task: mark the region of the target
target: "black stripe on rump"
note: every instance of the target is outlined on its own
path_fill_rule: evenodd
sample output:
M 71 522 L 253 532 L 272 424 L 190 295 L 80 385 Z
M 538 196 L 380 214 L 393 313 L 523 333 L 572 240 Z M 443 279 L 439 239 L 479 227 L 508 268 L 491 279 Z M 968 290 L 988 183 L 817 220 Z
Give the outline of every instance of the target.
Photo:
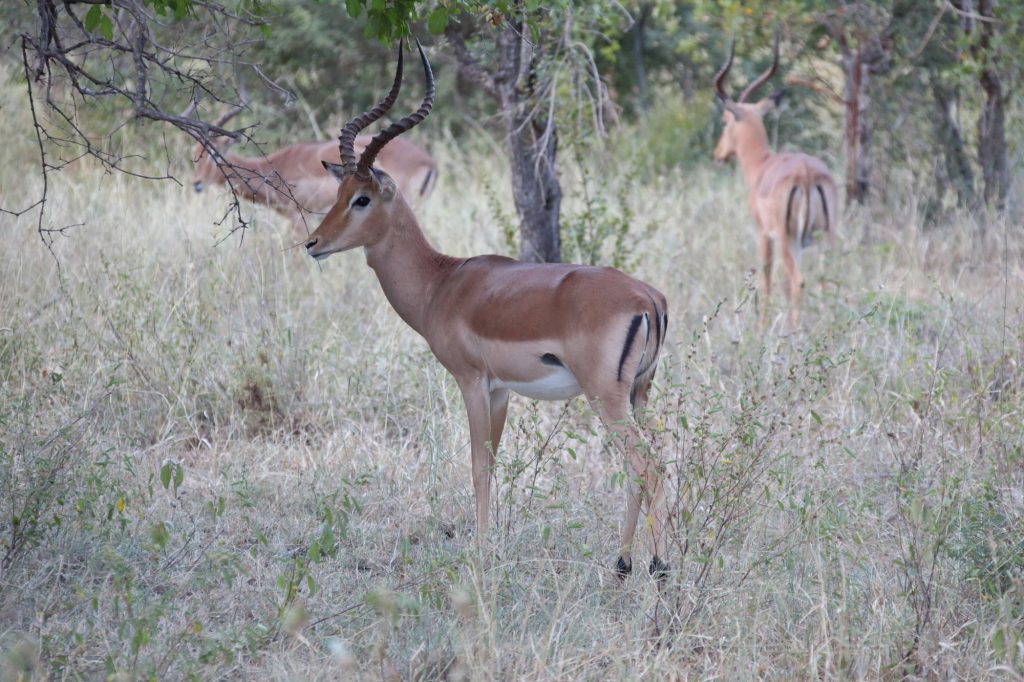
M 541 362 L 546 365 L 560 367 L 564 367 L 564 364 L 558 357 L 551 353 L 544 353 L 540 358 Z
M 662 330 L 661 328 L 662 322 L 661 315 L 658 309 L 657 305 L 652 298 L 652 303 L 654 310 L 654 314 L 656 326 L 656 347 L 660 349 L 661 343 Z
M 626 359 L 629 353 L 641 321 L 644 315 L 635 315 L 632 319 L 628 330 L 625 343 L 618 368 L 617 379 L 620 383 L 622 379 L 621 373 Z
M 830 232 L 831 225 L 830 224 L 830 218 L 825 195 L 824 190 L 820 184 L 815 186 L 816 187 L 821 198 L 824 213 L 826 224 L 825 232 Z
M 796 185 L 794 185 L 790 192 L 786 207 L 785 226 L 785 233 L 792 237 L 797 237 L 791 230 L 791 215 L 792 203 L 795 193 L 800 188 Z

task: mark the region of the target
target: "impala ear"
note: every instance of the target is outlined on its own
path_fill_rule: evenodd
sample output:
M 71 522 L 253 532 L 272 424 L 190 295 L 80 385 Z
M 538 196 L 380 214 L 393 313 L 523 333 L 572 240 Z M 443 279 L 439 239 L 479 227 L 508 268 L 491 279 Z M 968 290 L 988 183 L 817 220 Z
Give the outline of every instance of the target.
M 730 112 L 733 116 L 736 121 L 740 120 L 743 116 L 743 112 L 742 107 L 739 106 L 734 102 L 730 100 L 723 100 L 723 105 L 726 111 Z
M 386 173 L 374 168 L 374 174 L 378 182 L 380 194 L 381 198 L 385 201 L 391 201 L 397 193 L 397 186 L 391 177 Z
M 775 92 L 758 103 L 758 107 L 762 114 L 768 113 L 778 107 L 786 94 L 787 94 L 785 89 L 780 89 Z
M 344 166 L 341 164 L 337 164 L 331 163 L 325 160 L 321 160 L 324 169 L 326 170 L 338 180 L 341 181 L 344 177 Z

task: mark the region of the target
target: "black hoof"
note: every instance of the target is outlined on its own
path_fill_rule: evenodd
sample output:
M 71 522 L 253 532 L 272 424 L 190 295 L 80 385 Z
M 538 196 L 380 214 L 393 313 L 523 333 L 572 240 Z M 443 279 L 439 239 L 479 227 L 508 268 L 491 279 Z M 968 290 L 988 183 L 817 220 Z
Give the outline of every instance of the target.
M 651 561 L 649 568 L 650 575 L 659 582 L 663 582 L 667 577 L 669 569 L 669 565 L 658 557 L 654 556 Z
M 623 580 L 631 574 L 632 570 L 632 565 L 631 560 L 628 564 L 621 555 L 617 561 L 615 568 L 616 573 L 619 579 Z

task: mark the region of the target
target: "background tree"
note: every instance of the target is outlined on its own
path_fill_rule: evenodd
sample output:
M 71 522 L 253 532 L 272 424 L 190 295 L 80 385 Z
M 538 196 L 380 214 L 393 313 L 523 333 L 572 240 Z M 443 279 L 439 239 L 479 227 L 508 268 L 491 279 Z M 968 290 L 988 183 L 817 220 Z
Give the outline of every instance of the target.
M 1018 3 L 993 0 L 961 0 L 953 3 L 960 17 L 960 24 L 965 34 L 978 83 L 985 96 L 977 121 L 978 154 L 983 176 L 985 201 L 998 209 L 1004 209 L 1010 182 L 1007 154 L 1006 127 L 1007 109 L 1024 55 L 1024 8 Z
M 645 177 L 708 159 L 715 135 L 710 80 L 733 34 L 740 38 L 735 78 L 751 77 L 768 59 L 772 32 L 783 29 L 781 79 L 804 83 L 826 96 L 793 97 L 768 126 L 778 143 L 833 157 L 845 173 L 849 201 L 882 203 L 894 179 L 909 173 L 928 195 L 928 210 L 942 209 L 947 186 L 954 191 L 957 207 L 970 208 L 983 199 L 994 208 L 1004 208 L 1017 162 L 1012 155 L 1022 133 L 1013 126 L 1024 33 L 1024 5 L 994 0 L 919 1 L 727 0 L 637 0 L 591 4 L 566 0 L 320 0 L 246 0 L 230 8 L 203 0 L 112 0 L 108 3 L 25 1 L 0 5 L 0 17 L 17 38 L 2 58 L 17 62 L 35 106 L 34 124 L 44 181 L 42 197 L 26 206 L 4 206 L 10 213 L 45 207 L 48 176 L 84 154 L 108 167 L 150 178 L 167 178 L 171 151 L 184 156 L 171 140 L 157 155 L 152 130 L 139 124 L 161 122 L 208 146 L 211 137 L 227 135 L 262 149 L 256 135 L 331 137 L 337 124 L 367 106 L 388 81 L 395 39 L 404 35 L 436 35 L 432 59 L 459 67 L 439 70 L 437 121 L 457 139 L 478 121 L 505 141 L 520 232 L 519 255 L 535 261 L 560 258 L 562 181 L 558 163 L 558 147 L 597 137 L 620 110 L 622 124 L 609 141 L 618 151 L 644 158 L 636 172 Z M 242 129 L 223 129 L 212 122 L 238 99 L 238 87 L 244 78 L 252 94 Z M 38 230 L 49 239 L 63 228 L 47 224 L 41 210 Z M 235 202 L 235 224 L 246 224 Z
M 560 50 L 553 27 L 546 25 L 535 30 L 536 42 L 531 42 L 524 9 L 518 8 L 516 14 L 501 22 L 501 26 L 493 29 L 493 67 L 487 69 L 466 44 L 467 36 L 480 35 L 480 29 L 464 21 L 461 27 L 449 26 L 445 33 L 455 51 L 461 70 L 494 99 L 498 106 L 510 164 L 513 197 L 520 222 L 520 259 L 535 262 L 557 262 L 561 259 L 560 225 L 559 221 L 562 191 L 556 168 L 558 138 L 555 119 L 551 110 L 545 103 L 554 100 L 553 83 L 546 63 L 554 59 Z
M 205 119 L 218 106 L 239 99 L 233 77 L 245 73 L 285 96 L 288 92 L 266 77 L 258 64 L 244 59 L 251 42 L 269 31 L 266 17 L 269 5 L 262 0 L 246 0 L 233 9 L 203 0 L 112 0 L 108 3 L 39 1 L 34 5 L 6 4 L 2 18 L 15 29 L 38 148 L 43 182 L 41 197 L 24 207 L 3 210 L 19 214 L 39 209 L 38 231 L 47 242 L 68 228 L 48 225 L 45 218 L 49 174 L 86 155 L 95 159 L 106 168 L 152 179 L 170 177 L 130 150 L 121 150 L 118 134 L 128 120 L 147 120 L 167 123 L 207 146 L 220 163 L 224 161 L 209 144 L 211 135 L 223 135 L 240 140 L 247 132 L 227 130 Z M 240 219 L 237 199 L 232 205 Z

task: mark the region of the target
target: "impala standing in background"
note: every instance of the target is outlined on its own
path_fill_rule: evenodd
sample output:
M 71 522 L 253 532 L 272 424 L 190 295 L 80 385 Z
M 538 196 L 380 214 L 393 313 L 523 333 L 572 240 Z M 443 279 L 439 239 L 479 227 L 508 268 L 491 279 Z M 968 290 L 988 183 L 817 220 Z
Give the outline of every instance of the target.
M 404 321 L 425 338 L 435 356 L 456 379 L 464 399 L 469 425 L 478 541 L 483 542 L 488 523 L 490 486 L 496 451 L 503 431 L 510 391 L 535 399 L 562 400 L 584 393 L 624 449 L 628 472 L 626 508 L 617 567 L 620 577 L 632 571 L 631 547 L 642 502 L 652 517 L 654 551 L 649 571 L 660 578 L 668 568 L 660 556 L 663 519 L 661 499 L 661 467 L 631 418 L 630 405 L 637 411 L 645 405 L 667 329 L 667 303 L 661 292 L 614 269 L 564 264 L 529 264 L 496 255 L 456 258 L 441 254 L 430 246 L 412 211 L 388 174 L 373 167 L 375 159 L 396 137 L 424 120 L 433 105 L 434 81 L 425 53 L 419 47 L 428 92 L 418 111 L 394 123 L 373 138 L 356 161 L 355 134 L 387 113 L 398 95 L 402 77 L 402 46 L 393 88 L 383 102 L 346 125 L 339 136 L 341 165 L 324 164 L 340 181 L 336 203 L 306 243 L 307 253 L 317 259 L 362 246 L 389 302 Z
M 197 193 L 211 186 L 224 184 L 230 179 L 234 191 L 247 200 L 265 205 L 291 220 L 296 233 L 304 236 L 308 234 L 307 226 L 312 214 L 322 215 L 333 206 L 337 196 L 338 180 L 325 170 L 323 162 L 335 163 L 340 161 L 337 143 L 333 141 L 296 143 L 263 157 L 245 157 L 230 151 L 230 143 L 211 142 L 224 161 L 220 168 L 201 142 L 194 147 L 193 158 L 196 165 L 191 184 Z M 379 163 L 387 171 L 407 200 L 414 205 L 428 196 L 437 181 L 437 165 L 432 156 L 420 146 L 407 140 L 398 140 L 381 153 Z M 218 119 L 214 125 L 222 126 L 243 108 L 236 107 Z M 370 136 L 359 136 L 355 141 L 355 147 L 361 151 L 370 141 Z
M 722 162 L 737 158 L 749 192 L 749 203 L 755 219 L 762 272 L 762 300 L 760 304 L 759 323 L 764 326 L 771 285 L 774 246 L 778 245 L 788 280 L 789 319 L 791 328 L 797 328 L 803 283 L 798 264 L 800 251 L 814 242 L 816 229 L 833 235 L 837 213 L 837 191 L 832 175 L 822 160 L 796 151 L 772 154 L 762 117 L 775 108 L 783 95 L 782 90 L 756 103 L 746 103 L 746 99 L 759 87 L 771 78 L 778 65 L 779 41 L 776 35 L 772 65 L 746 88 L 734 102 L 726 93 L 722 85 L 732 65 L 735 51 L 734 39 L 727 61 L 717 74 L 714 83 L 717 95 L 724 105 L 723 120 L 724 128 L 714 152 L 715 160 Z

